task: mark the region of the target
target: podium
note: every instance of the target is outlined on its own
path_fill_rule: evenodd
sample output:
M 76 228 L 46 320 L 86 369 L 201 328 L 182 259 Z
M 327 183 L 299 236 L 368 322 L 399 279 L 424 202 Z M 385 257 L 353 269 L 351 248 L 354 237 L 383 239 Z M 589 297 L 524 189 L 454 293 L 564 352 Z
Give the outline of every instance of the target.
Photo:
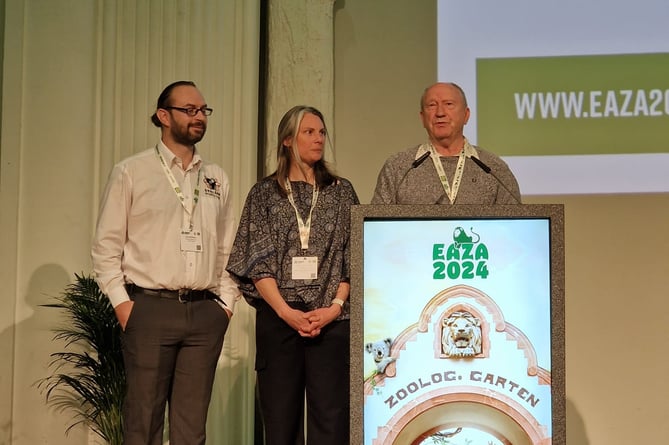
M 525 445 L 566 444 L 564 325 L 564 211 L 562 205 L 449 206 L 397 205 L 355 205 L 351 211 L 351 444 L 374 445 L 502 444 Z

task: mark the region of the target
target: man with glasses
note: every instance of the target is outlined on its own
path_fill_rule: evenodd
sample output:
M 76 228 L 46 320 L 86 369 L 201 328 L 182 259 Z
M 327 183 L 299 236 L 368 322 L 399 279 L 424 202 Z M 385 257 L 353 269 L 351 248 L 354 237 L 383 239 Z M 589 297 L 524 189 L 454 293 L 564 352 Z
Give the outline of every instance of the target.
M 93 268 L 100 288 L 109 298 L 123 332 L 123 351 L 127 381 L 127 391 L 123 413 L 124 445 L 162 445 L 165 406 L 169 403 L 170 445 L 192 445 L 205 443 L 207 413 L 217 363 L 234 305 L 239 298 L 239 291 L 225 270 L 234 234 L 234 227 L 227 174 L 218 166 L 203 160 L 195 146 L 205 135 L 208 117 L 212 111 L 193 82 L 179 81 L 167 86 L 158 98 L 156 111 L 150 119 L 161 131 L 161 139 L 155 146 L 120 162 L 112 169 L 102 201 L 92 251 Z

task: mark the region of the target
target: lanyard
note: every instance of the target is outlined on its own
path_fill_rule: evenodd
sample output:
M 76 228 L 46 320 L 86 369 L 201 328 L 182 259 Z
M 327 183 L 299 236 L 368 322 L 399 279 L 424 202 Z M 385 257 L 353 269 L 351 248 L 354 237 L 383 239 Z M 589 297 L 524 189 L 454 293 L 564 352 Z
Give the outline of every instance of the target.
M 163 168 L 165 174 L 181 204 L 189 216 L 189 229 L 192 230 L 193 226 L 193 214 L 199 200 L 199 185 L 201 177 L 202 168 L 198 168 L 198 172 L 196 185 L 193 191 L 193 204 L 191 209 L 187 208 L 185 201 L 186 199 L 177 181 L 159 150 L 156 144 L 155 150 Z
M 454 176 L 452 185 L 449 185 L 449 183 L 439 156 L 432 144 L 430 142 L 429 146 L 429 150 L 431 154 L 431 158 L 436 169 L 441 183 L 447 196 L 452 204 L 453 204 L 456 198 L 462 178 L 463 174 L 466 155 L 464 146 L 460 153 Z M 467 144 L 465 141 L 465 147 Z
M 292 190 L 289 179 L 286 179 L 286 186 L 288 199 L 295 211 L 297 220 L 302 250 L 308 249 L 308 245 L 310 233 L 312 214 L 317 202 L 318 194 L 318 188 L 316 183 L 314 182 L 311 206 L 306 223 L 301 217 L 293 197 Z

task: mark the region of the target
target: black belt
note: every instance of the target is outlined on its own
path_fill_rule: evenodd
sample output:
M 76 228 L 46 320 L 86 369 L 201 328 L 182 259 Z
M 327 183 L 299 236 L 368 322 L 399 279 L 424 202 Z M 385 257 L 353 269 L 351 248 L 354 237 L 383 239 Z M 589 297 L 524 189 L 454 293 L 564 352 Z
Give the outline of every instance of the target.
M 163 298 L 175 299 L 182 303 L 206 300 L 217 300 L 220 298 L 215 294 L 208 290 L 181 289 L 179 290 L 153 289 L 148 289 L 132 284 L 128 284 L 126 287 L 128 293 L 139 292 L 146 294 Z

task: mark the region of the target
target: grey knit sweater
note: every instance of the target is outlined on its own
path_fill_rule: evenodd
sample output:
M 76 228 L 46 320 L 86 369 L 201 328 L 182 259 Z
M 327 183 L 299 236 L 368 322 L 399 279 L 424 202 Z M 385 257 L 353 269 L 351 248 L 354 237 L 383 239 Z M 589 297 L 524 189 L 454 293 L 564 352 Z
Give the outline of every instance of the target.
M 412 168 L 419 145 L 393 155 L 387 159 L 378 176 L 377 183 L 371 204 L 451 204 L 440 181 L 432 159 L 427 159 L 416 168 Z M 518 204 L 521 198 L 519 187 L 516 179 L 506 163 L 496 155 L 478 147 L 474 147 L 478 154 L 478 158 L 483 161 L 507 188 L 512 192 L 512 197 L 491 174 L 486 173 L 470 159 L 466 159 L 461 183 L 454 204 L 476 204 L 480 205 L 503 204 Z M 452 184 L 453 178 L 458 160 L 458 156 L 440 157 L 448 182 Z

